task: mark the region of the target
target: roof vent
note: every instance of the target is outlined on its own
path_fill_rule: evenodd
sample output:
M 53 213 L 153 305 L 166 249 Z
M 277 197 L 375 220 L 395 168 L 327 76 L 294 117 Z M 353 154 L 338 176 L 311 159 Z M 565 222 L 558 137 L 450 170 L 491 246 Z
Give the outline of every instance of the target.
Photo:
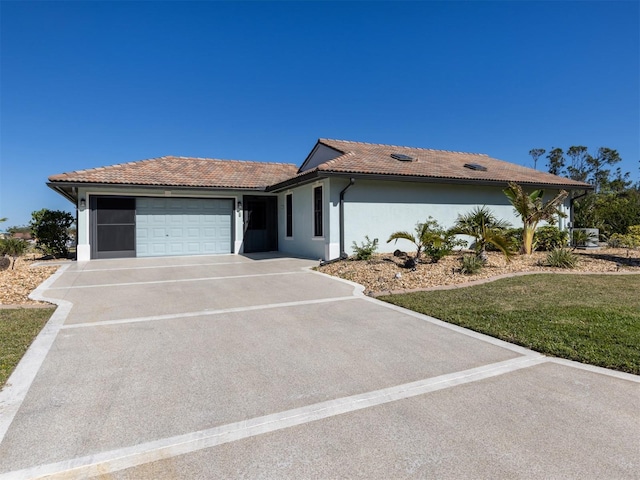
M 410 162 L 415 160 L 416 159 L 412 157 L 404 154 L 394 153 L 393 152 L 390 156 L 395 159 L 401 161 L 406 162 Z
M 484 166 L 480 164 L 474 163 L 468 163 L 464 164 L 464 167 L 472 170 L 481 171 L 487 171 L 487 168 Z

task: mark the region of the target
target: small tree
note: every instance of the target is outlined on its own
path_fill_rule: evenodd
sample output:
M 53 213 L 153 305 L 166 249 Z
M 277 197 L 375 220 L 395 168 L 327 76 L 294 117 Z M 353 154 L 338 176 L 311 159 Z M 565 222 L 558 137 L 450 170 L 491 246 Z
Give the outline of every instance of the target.
M 28 248 L 28 243 L 22 239 L 12 238 L 8 238 L 0 240 L 0 254 L 3 256 L 9 256 L 13 258 L 11 268 L 14 269 L 15 263 L 18 257 L 22 256 Z
M 415 234 L 405 231 L 400 231 L 392 233 L 387 241 L 389 244 L 392 240 L 405 239 L 413 243 L 416 247 L 416 259 L 420 258 L 423 251 L 427 253 L 433 262 L 435 263 L 445 255 L 451 252 L 454 247 L 460 243 L 455 240 L 455 234 L 449 232 L 440 226 L 437 221 L 430 217 L 423 223 L 417 223 L 415 229 Z
M 505 235 L 505 230 L 510 227 L 509 223 L 503 220 L 498 219 L 486 206 L 474 208 L 472 211 L 464 215 L 459 215 L 454 226 L 451 231 L 452 233 L 472 236 L 475 240 L 474 248 L 477 256 L 484 261 L 486 260 L 486 248 L 489 243 L 502 252 L 508 262 L 512 255 L 510 248 L 510 243 L 508 239 Z
M 527 195 L 522 188 L 516 183 L 509 183 L 508 188 L 503 191 L 509 199 L 517 213 L 521 218 L 523 222 L 523 236 L 521 252 L 529 255 L 532 253 L 534 236 L 537 226 L 540 221 L 548 221 L 552 219 L 557 215 L 562 216 L 567 216 L 558 208 L 568 194 L 564 189 L 555 197 L 547 202 L 543 202 L 544 190 L 536 190 Z
M 49 254 L 55 257 L 66 257 L 68 253 L 67 245 L 70 240 L 69 229 L 74 222 L 74 218 L 70 213 L 62 211 L 54 211 L 46 209 L 32 212 L 32 220 L 30 224 L 32 235 L 35 237 L 38 248 L 42 250 L 45 254 Z

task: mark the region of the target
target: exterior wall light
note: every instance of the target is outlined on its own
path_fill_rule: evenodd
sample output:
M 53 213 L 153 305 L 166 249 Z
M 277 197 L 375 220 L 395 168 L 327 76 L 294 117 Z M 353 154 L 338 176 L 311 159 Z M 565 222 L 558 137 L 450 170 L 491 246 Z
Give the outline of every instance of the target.
M 237 211 L 240 212 L 242 211 L 242 203 L 241 201 L 237 201 Z
M 84 209 L 86 206 L 86 202 L 85 198 L 81 198 L 80 201 L 80 208 Z

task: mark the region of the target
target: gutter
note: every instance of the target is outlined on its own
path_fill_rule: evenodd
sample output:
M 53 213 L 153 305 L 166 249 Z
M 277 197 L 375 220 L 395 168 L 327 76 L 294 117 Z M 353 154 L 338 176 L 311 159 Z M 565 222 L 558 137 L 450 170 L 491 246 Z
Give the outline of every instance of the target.
M 496 186 L 503 188 L 508 185 L 509 180 L 476 179 L 464 178 L 440 177 L 433 177 L 406 175 L 388 174 L 374 174 L 350 172 L 339 172 L 327 170 L 321 170 L 314 169 L 306 173 L 267 187 L 267 192 L 278 192 L 290 187 L 303 185 L 314 181 L 319 178 L 325 178 L 329 177 L 368 180 L 390 181 L 420 183 L 450 184 L 463 185 Z M 515 182 L 523 186 L 535 188 L 551 189 L 582 190 L 593 190 L 594 187 L 586 183 L 581 185 L 558 183 L 522 182 Z

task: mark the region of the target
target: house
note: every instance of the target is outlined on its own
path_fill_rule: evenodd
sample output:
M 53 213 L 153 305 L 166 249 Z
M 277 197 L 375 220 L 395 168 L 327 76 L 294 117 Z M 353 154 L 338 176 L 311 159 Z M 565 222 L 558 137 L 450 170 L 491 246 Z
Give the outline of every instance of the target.
M 411 229 L 430 215 L 446 228 L 452 226 L 457 216 L 478 205 L 486 205 L 498 216 L 518 226 L 520 222 L 502 191 L 511 180 L 528 189 L 543 188 L 549 198 L 561 190 L 580 191 L 592 189 L 590 185 L 492 158 L 486 155 L 335 140 L 320 139 L 301 165 L 180 157 L 164 157 L 49 176 L 48 185 L 75 204 L 78 212 L 78 260 L 109 258 L 279 251 L 288 254 L 328 260 L 350 252 L 352 242 L 361 242 L 366 236 L 380 239 L 380 252 L 411 247 L 384 243 L 391 232 Z M 561 209 L 569 213 L 571 200 L 567 199 Z M 568 228 L 568 219 L 560 219 L 560 228 Z

